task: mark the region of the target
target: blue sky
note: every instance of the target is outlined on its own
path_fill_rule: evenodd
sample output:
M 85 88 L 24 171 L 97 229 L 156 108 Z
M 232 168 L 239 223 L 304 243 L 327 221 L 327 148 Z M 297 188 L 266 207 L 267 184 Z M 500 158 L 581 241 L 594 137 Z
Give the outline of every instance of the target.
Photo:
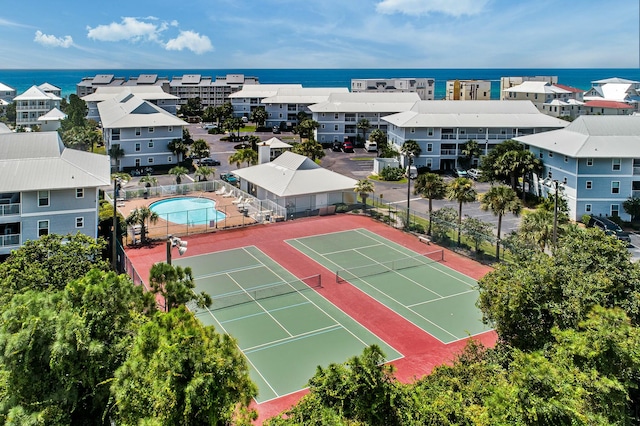
M 262 68 L 634 68 L 639 67 L 639 0 L 187 0 L 112 0 L 101 2 L 70 0 L 26 1 L 4 1 L 0 18 L 0 68 L 82 69 L 155 68 L 257 69 Z

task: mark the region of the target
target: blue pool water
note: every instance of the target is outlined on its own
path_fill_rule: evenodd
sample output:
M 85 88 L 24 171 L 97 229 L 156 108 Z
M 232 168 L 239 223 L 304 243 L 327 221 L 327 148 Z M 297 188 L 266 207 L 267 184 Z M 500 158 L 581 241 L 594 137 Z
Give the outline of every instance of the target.
M 215 201 L 204 198 L 182 197 L 177 198 L 172 198 L 152 203 L 149 208 L 161 218 L 170 222 L 179 224 L 198 225 L 209 224 L 213 221 L 217 222 L 225 218 L 225 214 L 220 212 L 215 209 Z

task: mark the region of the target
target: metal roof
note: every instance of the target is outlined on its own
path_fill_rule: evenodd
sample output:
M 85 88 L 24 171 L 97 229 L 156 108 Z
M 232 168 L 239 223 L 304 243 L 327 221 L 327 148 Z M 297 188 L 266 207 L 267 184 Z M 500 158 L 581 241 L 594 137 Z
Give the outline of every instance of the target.
M 286 151 L 272 162 L 233 171 L 234 174 L 245 180 L 254 184 L 279 197 L 285 197 L 341 191 L 352 191 L 356 184 L 356 180 L 328 170 L 321 167 L 305 156 Z
M 332 93 L 326 101 L 310 106 L 309 109 L 315 113 L 320 113 L 324 112 L 335 113 L 343 112 L 348 113 L 385 113 L 389 114 L 408 110 L 417 102 L 421 100 L 417 93 L 403 93 L 397 92 L 383 93 L 357 92 L 355 93 Z
M 504 90 L 505 92 L 526 93 L 551 94 L 567 94 L 572 92 L 570 91 L 548 83 L 543 81 L 526 81 L 521 84 Z
M 499 101 L 483 100 L 477 101 L 438 100 L 416 102 L 410 110 L 386 116 L 382 119 L 399 127 L 431 127 L 435 128 L 450 127 L 473 127 L 484 128 L 488 127 L 501 128 L 561 128 L 569 125 L 566 121 L 543 114 L 535 107 L 531 101 Z
M 51 110 L 37 119 L 38 121 L 57 120 L 62 120 L 68 117 L 67 116 L 67 115 L 57 108 L 54 108 Z
M 38 87 L 34 85 L 21 94 L 15 97 L 13 101 L 26 100 L 61 100 L 61 98 L 51 93 L 47 93 Z
M 98 87 L 94 93 L 81 97 L 86 102 L 100 102 L 112 98 L 121 93 L 130 93 L 134 94 L 140 98 L 146 100 L 169 99 L 180 99 L 179 97 L 165 92 L 160 86 L 150 85 L 134 86 L 114 86 Z
M 594 116 L 580 116 L 565 128 L 531 135 L 517 137 L 513 139 L 525 144 L 575 158 L 640 158 L 640 116 L 608 116 L 604 115 Z
M 65 148 L 57 132 L 0 133 L 0 192 L 51 190 L 71 188 L 94 187 L 110 185 L 110 161 L 108 156 Z
M 159 107 L 131 93 L 125 91 L 110 99 L 104 101 L 97 104 L 103 128 L 125 128 L 146 127 L 169 126 L 184 126 L 185 122 L 181 120 Z
M 344 87 L 339 88 L 280 88 L 275 95 L 262 99 L 261 103 L 266 104 L 292 103 L 301 104 L 316 104 L 327 100 L 332 93 L 349 93 L 348 88 Z
M 244 85 L 240 91 L 233 93 L 228 96 L 230 98 L 265 98 L 276 95 L 279 89 L 285 88 L 298 89 L 302 89 L 302 84 L 252 84 L 250 85 Z

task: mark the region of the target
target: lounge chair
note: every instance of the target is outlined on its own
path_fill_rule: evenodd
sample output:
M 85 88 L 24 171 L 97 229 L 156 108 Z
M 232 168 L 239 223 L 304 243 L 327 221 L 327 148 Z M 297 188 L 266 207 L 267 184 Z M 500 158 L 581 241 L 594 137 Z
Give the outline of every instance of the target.
M 223 195 L 226 191 L 226 189 L 223 185 L 219 190 L 215 191 L 215 194 L 218 195 Z
M 232 204 L 241 204 L 243 201 L 243 196 L 239 196 L 238 198 L 232 201 Z
M 225 198 L 236 196 L 234 194 L 234 191 L 231 189 L 228 190 L 230 191 L 224 194 L 223 195 L 224 199 Z

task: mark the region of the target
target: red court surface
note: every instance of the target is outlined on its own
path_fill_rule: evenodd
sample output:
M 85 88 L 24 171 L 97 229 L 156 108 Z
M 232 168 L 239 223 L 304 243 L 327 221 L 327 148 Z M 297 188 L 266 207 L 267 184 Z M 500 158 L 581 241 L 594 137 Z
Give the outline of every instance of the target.
M 388 239 L 419 253 L 429 251 L 428 247 L 416 237 L 364 216 L 348 214 L 318 217 L 182 237 L 182 241 L 188 241 L 188 250 L 185 257 L 246 246 L 256 246 L 296 276 L 303 277 L 321 273 L 323 286 L 317 291 L 323 296 L 404 355 L 402 359 L 392 362 L 396 369 L 396 377 L 403 382 L 410 382 L 430 373 L 435 366 L 450 362 L 464 347 L 467 339 L 447 344 L 442 343 L 362 292 L 354 286 L 335 283 L 335 272 L 324 268 L 286 243 L 284 240 L 360 228 L 365 228 Z M 166 260 L 166 245 L 162 243 L 151 247 L 127 249 L 126 253 L 143 280 L 148 283 L 149 268 L 155 263 Z M 477 280 L 492 269 L 445 249 L 445 265 Z M 306 391 L 303 391 L 254 406 L 259 414 L 258 424 L 295 404 Z M 493 346 L 498 338 L 494 331 L 490 331 L 472 337 L 486 346 Z M 178 255 L 174 249 L 174 256 Z

